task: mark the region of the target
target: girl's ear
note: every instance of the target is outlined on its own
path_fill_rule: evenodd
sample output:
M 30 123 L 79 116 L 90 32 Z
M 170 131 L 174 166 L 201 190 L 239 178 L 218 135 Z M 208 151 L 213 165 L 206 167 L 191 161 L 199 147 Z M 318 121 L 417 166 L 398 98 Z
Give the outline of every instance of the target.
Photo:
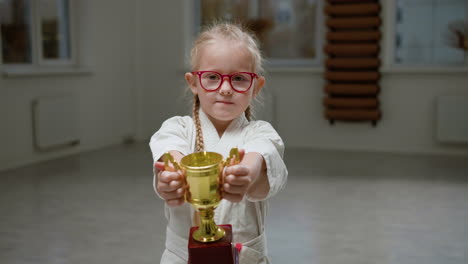
M 255 84 L 254 90 L 253 93 L 253 98 L 255 98 L 259 93 L 265 84 L 265 78 L 263 76 L 259 76 L 256 81 Z
M 188 73 L 185 73 L 185 79 L 193 94 L 197 94 L 198 93 L 196 83 L 197 76 L 190 72 L 186 72 Z

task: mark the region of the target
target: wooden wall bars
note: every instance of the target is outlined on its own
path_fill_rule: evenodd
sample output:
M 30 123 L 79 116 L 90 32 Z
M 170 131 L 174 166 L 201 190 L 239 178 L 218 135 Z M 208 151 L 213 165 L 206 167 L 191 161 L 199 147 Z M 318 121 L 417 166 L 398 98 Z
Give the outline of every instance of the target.
M 350 121 L 354 122 L 369 121 L 375 126 L 382 115 L 379 106 L 379 101 L 377 97 L 380 89 L 379 84 L 380 74 L 379 70 L 380 64 L 379 56 L 381 35 L 380 28 L 382 21 L 380 17 L 380 4 L 378 0 L 327 0 L 324 9 L 326 17 L 326 25 L 328 29 L 324 49 L 326 55 L 324 76 L 327 82 L 324 88 L 326 95 L 323 101 L 325 108 L 325 116 L 332 125 L 335 121 Z

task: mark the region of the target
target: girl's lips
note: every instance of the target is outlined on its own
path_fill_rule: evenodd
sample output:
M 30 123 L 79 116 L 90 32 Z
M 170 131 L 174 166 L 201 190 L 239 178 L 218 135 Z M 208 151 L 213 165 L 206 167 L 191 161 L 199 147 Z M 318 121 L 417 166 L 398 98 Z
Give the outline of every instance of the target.
M 232 102 L 226 101 L 216 101 L 217 103 L 228 104 L 234 104 Z

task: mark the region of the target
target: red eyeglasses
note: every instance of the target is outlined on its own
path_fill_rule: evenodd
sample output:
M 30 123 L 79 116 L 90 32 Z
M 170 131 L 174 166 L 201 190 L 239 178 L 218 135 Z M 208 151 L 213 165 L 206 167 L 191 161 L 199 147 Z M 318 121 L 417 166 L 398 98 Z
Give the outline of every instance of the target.
M 199 76 L 199 80 L 201 87 L 205 90 L 209 92 L 213 92 L 218 90 L 221 86 L 224 81 L 224 77 L 228 77 L 230 83 L 233 90 L 239 93 L 244 93 L 248 91 L 252 85 L 254 78 L 258 78 L 258 75 L 256 73 L 246 72 L 240 72 L 229 74 L 224 75 L 214 71 L 196 71 L 192 74 L 196 74 Z

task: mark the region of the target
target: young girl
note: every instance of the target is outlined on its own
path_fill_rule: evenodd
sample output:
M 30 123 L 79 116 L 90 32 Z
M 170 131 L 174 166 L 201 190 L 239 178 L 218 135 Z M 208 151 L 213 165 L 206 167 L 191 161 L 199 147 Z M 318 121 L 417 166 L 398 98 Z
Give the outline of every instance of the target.
M 213 26 L 200 34 L 191 52 L 191 63 L 192 71 L 185 74 L 185 79 L 194 97 L 192 117 L 174 117 L 165 121 L 160 129 L 151 137 L 150 145 L 155 163 L 154 168 L 154 187 L 157 194 L 167 202 L 165 212 L 168 222 L 166 236 L 166 249 L 163 254 L 161 263 L 187 263 L 188 256 L 187 247 L 190 227 L 197 225 L 197 215 L 191 205 L 183 201 L 186 188 L 181 171 L 165 170 L 161 157 L 165 152 L 170 152 L 178 162 L 185 155 L 199 151 L 217 152 L 227 158 L 231 148 L 239 147 L 242 159 L 239 164 L 226 167 L 223 174 L 222 199 L 215 212 L 215 223 L 220 224 L 231 224 L 233 232 L 233 244 L 242 245 L 239 257 L 240 263 L 268 263 L 264 225 L 268 199 L 279 191 L 285 184 L 287 177 L 287 170 L 282 158 L 284 146 L 280 137 L 269 123 L 262 121 L 250 121 L 250 103 L 258 94 L 266 81 L 262 75 L 262 59 L 257 43 L 252 35 L 233 24 L 223 23 Z

